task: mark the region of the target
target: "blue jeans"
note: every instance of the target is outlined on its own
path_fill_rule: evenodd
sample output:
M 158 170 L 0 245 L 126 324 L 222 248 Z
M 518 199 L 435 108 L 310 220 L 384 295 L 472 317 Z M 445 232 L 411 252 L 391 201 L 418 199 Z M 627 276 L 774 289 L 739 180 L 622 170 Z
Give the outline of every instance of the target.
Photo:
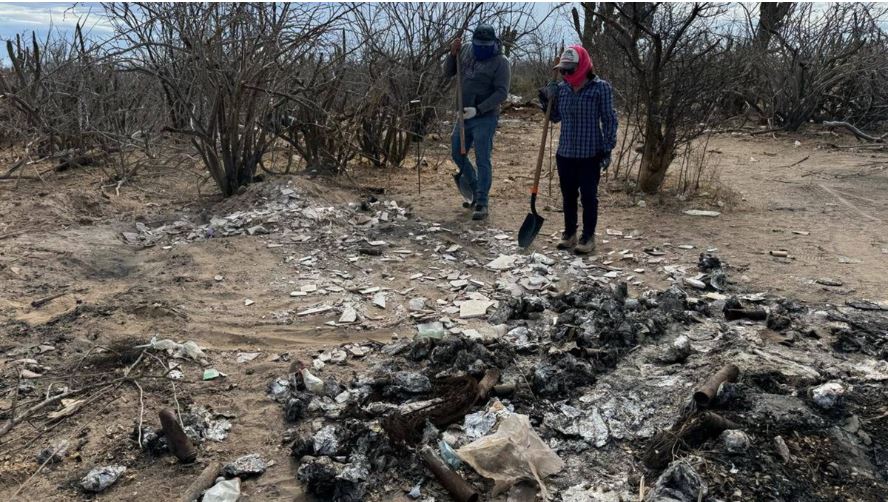
M 452 136 L 452 159 L 459 169 L 461 175 L 469 179 L 474 190 L 474 205 L 488 206 L 488 196 L 492 183 L 492 159 L 493 139 L 498 122 L 498 115 L 492 114 L 473 118 L 465 121 L 465 147 L 467 155 L 460 155 L 459 127 L 457 122 L 454 128 Z M 468 157 L 468 150 L 474 147 L 477 172 Z

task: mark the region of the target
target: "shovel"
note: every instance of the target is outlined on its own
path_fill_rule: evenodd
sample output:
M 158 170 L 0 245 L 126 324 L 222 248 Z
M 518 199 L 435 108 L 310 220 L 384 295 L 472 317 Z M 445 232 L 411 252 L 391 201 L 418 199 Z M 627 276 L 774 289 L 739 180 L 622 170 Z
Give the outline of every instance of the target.
M 467 152 L 465 145 L 465 125 L 464 121 L 461 71 L 460 54 L 456 55 L 456 84 L 457 102 L 458 106 L 457 113 L 457 119 L 459 134 L 460 156 L 466 156 Z M 459 191 L 466 203 L 471 203 L 474 198 L 474 189 L 467 178 L 460 173 L 454 174 L 454 180 Z
M 521 248 L 527 248 L 533 242 L 540 230 L 544 222 L 544 218 L 537 213 L 536 204 L 542 165 L 544 160 L 546 141 L 550 126 L 550 118 L 553 105 L 554 99 L 549 99 L 546 110 L 544 126 L 540 145 L 531 194 L 530 203 L 531 211 L 527 215 L 518 233 L 518 243 Z

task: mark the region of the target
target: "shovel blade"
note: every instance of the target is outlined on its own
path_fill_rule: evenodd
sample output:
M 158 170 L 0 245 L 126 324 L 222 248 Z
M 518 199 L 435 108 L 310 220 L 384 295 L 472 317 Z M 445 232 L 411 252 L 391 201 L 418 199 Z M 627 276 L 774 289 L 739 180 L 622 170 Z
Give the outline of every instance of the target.
M 521 248 L 525 248 L 529 247 L 536 237 L 545 221 L 543 217 L 538 214 L 528 213 L 522 225 L 519 230 L 518 237 L 518 243 Z
M 454 174 L 454 180 L 459 192 L 465 201 L 471 203 L 474 199 L 474 190 L 469 180 L 464 176 L 459 173 Z

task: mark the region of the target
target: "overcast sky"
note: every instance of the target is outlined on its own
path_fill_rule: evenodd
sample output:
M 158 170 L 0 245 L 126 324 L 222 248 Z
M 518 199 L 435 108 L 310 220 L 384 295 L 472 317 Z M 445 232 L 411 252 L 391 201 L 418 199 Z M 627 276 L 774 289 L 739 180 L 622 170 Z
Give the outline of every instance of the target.
M 64 33 L 72 32 L 78 20 L 82 21 L 85 31 L 95 32 L 100 31 L 109 31 L 110 27 L 101 15 L 102 9 L 100 4 L 74 4 L 69 2 L 24 3 L 15 2 L 2 2 L 0 6 L 0 39 L 6 39 L 13 38 L 16 34 L 29 33 L 33 30 L 37 32 L 38 36 L 45 37 L 50 30 L 57 31 Z

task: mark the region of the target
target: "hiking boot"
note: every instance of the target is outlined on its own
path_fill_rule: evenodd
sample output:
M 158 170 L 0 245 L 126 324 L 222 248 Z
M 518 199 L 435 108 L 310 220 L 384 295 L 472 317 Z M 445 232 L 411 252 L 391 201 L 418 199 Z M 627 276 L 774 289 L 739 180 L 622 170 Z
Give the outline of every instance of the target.
M 481 205 L 476 205 L 472 217 L 473 220 L 483 220 L 487 218 L 488 214 L 488 210 L 487 206 Z
M 594 236 L 582 236 L 573 251 L 578 254 L 589 254 L 595 251 L 595 245 Z
M 572 249 L 577 243 L 577 237 L 576 232 L 568 236 L 567 233 L 563 233 L 561 241 L 557 245 L 557 249 L 561 250 L 565 250 Z

